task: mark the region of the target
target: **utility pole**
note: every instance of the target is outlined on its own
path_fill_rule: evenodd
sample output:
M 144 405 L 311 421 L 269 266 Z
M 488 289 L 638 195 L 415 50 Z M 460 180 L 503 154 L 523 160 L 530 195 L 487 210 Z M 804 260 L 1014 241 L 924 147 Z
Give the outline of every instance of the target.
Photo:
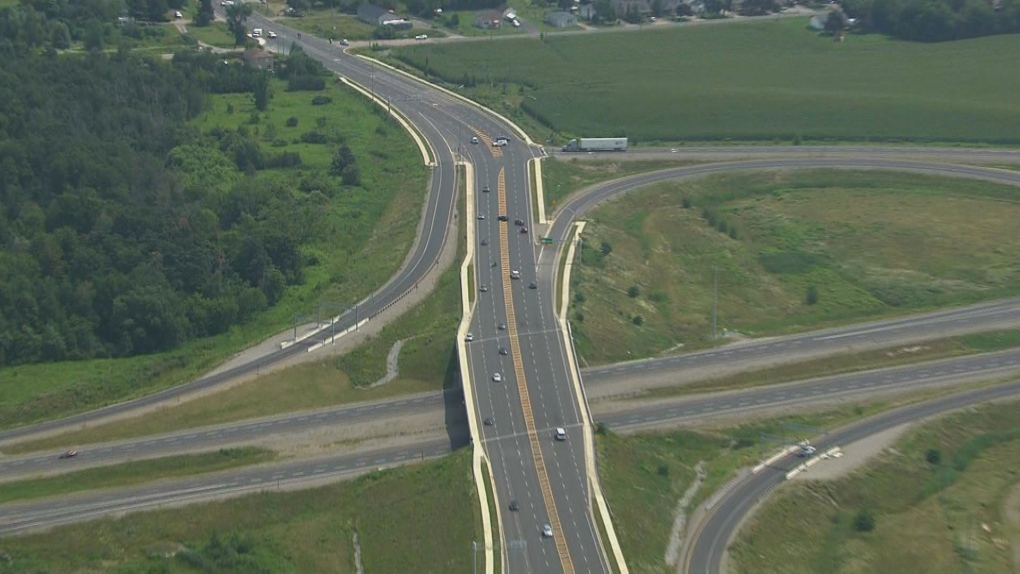
M 473 570 L 474 574 L 477 574 L 477 542 L 473 540 L 472 542 L 473 554 Z
M 717 267 L 713 264 L 713 313 L 712 320 L 713 340 L 717 340 L 717 297 L 718 275 Z

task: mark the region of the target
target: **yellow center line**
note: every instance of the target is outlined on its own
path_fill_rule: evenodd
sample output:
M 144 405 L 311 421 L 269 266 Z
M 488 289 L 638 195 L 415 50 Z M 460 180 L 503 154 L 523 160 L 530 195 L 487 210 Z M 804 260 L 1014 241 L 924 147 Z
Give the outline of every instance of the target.
M 541 445 L 535 426 L 534 418 L 524 371 L 514 312 L 510 263 L 508 247 L 509 221 L 499 221 L 501 269 L 504 275 L 503 286 L 511 353 L 527 432 L 529 439 L 543 499 L 549 515 L 549 522 L 554 534 L 554 538 L 564 574 L 570 574 L 574 572 L 568 548 L 566 544 L 551 488 L 541 449 Z M 497 191 L 498 197 L 499 215 L 507 215 L 505 183 L 505 171 L 501 168 L 498 177 Z

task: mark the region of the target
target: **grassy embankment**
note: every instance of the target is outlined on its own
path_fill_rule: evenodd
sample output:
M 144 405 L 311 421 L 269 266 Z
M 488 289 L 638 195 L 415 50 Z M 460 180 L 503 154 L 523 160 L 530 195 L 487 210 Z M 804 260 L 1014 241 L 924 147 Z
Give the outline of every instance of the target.
M 600 207 L 588 217 L 582 263 L 573 275 L 571 318 L 578 352 L 585 364 L 599 364 L 712 345 L 713 269 L 718 269 L 718 333 L 735 332 L 750 336 L 774 335 L 1014 295 L 1020 287 L 1020 268 L 1014 255 L 1020 248 L 1014 224 L 1020 217 L 1019 191 L 1010 186 L 882 172 L 821 171 L 729 175 L 655 185 Z
M 57 528 L 47 533 L 4 539 L 3 549 L 12 559 L 0 566 L 4 571 L 61 572 L 73 571 L 154 572 L 355 572 L 353 533 L 357 532 L 364 571 L 439 573 L 472 571 L 472 540 L 481 540 L 480 522 L 475 514 L 479 499 L 472 486 L 470 449 L 462 449 L 440 460 L 367 475 L 353 481 L 295 492 L 256 494 L 226 501 L 135 514 L 119 519 L 108 519 Z
M 324 93 L 288 92 L 284 84 L 275 82 L 268 112 L 255 115 L 250 94 L 212 96 L 209 111 L 194 121 L 196 128 L 205 131 L 217 126 L 242 127 L 286 143 L 281 151 L 300 153 L 305 167 L 302 171 L 266 170 L 255 177 L 283 181 L 294 187 L 298 180 L 329 168 L 333 149 L 328 145 L 299 143 L 300 134 L 317 128 L 343 132 L 358 161 L 362 176 L 362 187 L 345 190 L 343 196 L 322 204 L 332 232 L 304 252 L 314 263 L 305 269 L 305 283 L 289 288 L 282 301 L 251 322 L 222 335 L 188 343 L 175 350 L 156 355 L 10 367 L 0 370 L 0 428 L 58 417 L 145 394 L 193 379 L 244 347 L 291 326 L 295 315 L 314 313 L 317 304 L 323 301 L 350 304 L 379 287 L 399 267 L 412 243 L 419 218 L 427 174 L 416 147 L 399 126 L 371 104 L 343 88 L 330 84 Z M 333 100 L 324 106 L 311 106 L 314 95 L 325 95 Z M 295 201 L 309 201 L 309 195 L 294 189 Z M 297 118 L 297 126 L 286 126 L 288 118 Z
M 122 487 L 151 481 L 213 472 L 270 461 L 276 457 L 276 453 L 267 449 L 252 447 L 221 449 L 215 452 L 168 457 L 138 462 L 131 462 L 73 472 L 56 476 L 4 483 L 0 487 L 0 504 L 16 501 L 46 497 L 96 489 Z
M 72 433 L 19 444 L 5 449 L 7 453 L 30 452 L 46 448 L 64 447 L 72 441 L 78 445 L 147 435 L 352 402 L 373 400 L 417 392 L 449 388 L 459 383 L 455 338 L 461 312 L 460 300 L 459 265 L 465 254 L 466 221 L 462 215 L 458 220 L 458 248 L 454 264 L 441 275 L 433 293 L 395 322 L 361 345 L 341 357 L 325 357 L 317 362 L 298 365 L 265 375 L 239 386 L 138 417 L 76 431 Z M 400 340 L 404 341 L 399 354 L 397 378 L 382 386 L 371 386 L 386 374 L 386 358 L 393 346 Z
M 639 398 L 741 389 L 869 370 L 916 364 L 941 359 L 996 351 L 1020 347 L 1020 330 L 1005 330 L 931 340 L 917 345 L 846 354 L 752 371 L 695 382 L 677 387 L 651 390 Z
M 906 404 L 943 395 L 955 391 L 939 390 L 888 401 L 873 401 L 841 406 L 829 411 L 749 423 L 735 428 L 707 428 L 699 431 L 683 430 L 622 435 L 611 433 L 597 435 L 599 471 L 623 551 L 633 572 L 664 573 L 676 570 L 665 564 L 664 557 L 677 504 L 694 479 L 696 465 L 700 460 L 705 464 L 706 478 L 686 510 L 688 514 L 734 477 L 735 470 L 751 465 L 780 449 L 782 443 L 794 442 L 876 413 Z M 791 544 L 797 536 L 790 536 Z
M 420 70 L 426 69 L 452 86 L 468 85 L 462 92 L 521 123 L 536 140 L 560 142 L 563 136 L 603 137 L 625 135 L 640 143 L 695 141 L 853 141 L 1017 143 L 1020 139 L 1013 127 L 1020 122 L 1020 110 L 1012 104 L 1020 87 L 1020 75 L 1004 77 L 1002 71 L 1013 67 L 1013 55 L 1020 50 L 1020 36 L 997 36 L 932 45 L 895 41 L 876 35 L 850 35 L 845 43 L 836 43 L 806 28 L 807 18 L 748 21 L 709 26 L 680 26 L 623 34 L 546 35 L 543 41 L 529 39 L 400 47 L 393 56 Z
M 752 518 L 733 545 L 730 565 L 733 572 L 834 573 L 885 571 L 907 573 L 950 572 L 1011 572 L 1020 567 L 1016 550 L 1020 546 L 1020 426 L 1016 402 L 984 406 L 941 418 L 913 430 L 866 467 L 832 482 L 807 482 L 787 485 Z
M 542 161 L 543 189 L 547 217 L 551 217 L 560 204 L 575 192 L 596 184 L 641 173 L 693 164 L 698 162 L 682 161 L 671 162 L 663 161 L 615 161 L 611 158 L 597 161 L 562 160 L 551 158 Z

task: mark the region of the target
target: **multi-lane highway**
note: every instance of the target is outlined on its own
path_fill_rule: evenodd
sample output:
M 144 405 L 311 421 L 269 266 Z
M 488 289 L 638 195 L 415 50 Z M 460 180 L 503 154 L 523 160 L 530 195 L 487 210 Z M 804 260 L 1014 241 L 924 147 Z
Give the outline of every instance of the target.
M 105 516 L 282 488 L 304 487 L 340 479 L 377 468 L 416 462 L 445 454 L 451 450 L 449 441 L 423 440 L 399 447 L 275 464 L 271 464 L 149 484 L 10 504 L 0 506 L 0 535 L 41 529 Z M 633 411 L 615 413 L 599 418 L 617 431 L 635 430 L 651 424 L 659 424 L 705 417 L 707 406 L 720 416 L 729 412 L 745 414 L 767 410 L 789 403 L 789 398 L 772 393 L 764 403 L 756 399 L 746 406 L 719 395 L 685 398 L 686 404 L 667 410 L 650 404 Z M 1020 395 L 1020 381 L 956 394 L 908 407 L 889 424 L 882 426 L 866 420 L 865 434 L 845 435 L 842 430 L 828 434 L 826 439 L 813 441 L 817 445 L 846 444 L 859 438 L 909 420 L 911 416 L 928 416 L 944 408 L 952 408 L 983 401 Z M 742 514 L 720 525 L 698 529 L 695 547 L 703 546 L 714 536 L 716 547 L 711 552 L 696 550 L 706 556 L 713 555 L 714 564 Z M 783 463 L 774 466 L 775 471 L 766 474 L 775 480 L 745 491 L 735 490 L 725 499 L 735 505 L 734 494 L 749 492 L 756 498 L 779 481 L 789 464 Z M 710 521 L 720 522 L 724 499 L 713 506 Z M 717 572 L 709 569 L 696 569 L 689 572 Z M 812 396 L 810 383 L 802 389 Z M 745 512 L 751 506 L 742 506 L 737 512 Z
M 729 543 L 743 519 L 751 512 L 756 504 L 764 499 L 773 488 L 784 481 L 786 473 L 796 467 L 801 461 L 793 457 L 787 457 L 733 485 L 714 504 L 704 519 L 695 527 L 690 544 L 684 553 L 682 571 L 688 574 L 716 574 L 721 572 L 723 559 Z M 830 433 L 812 442 L 820 453 L 833 446 L 845 445 L 896 426 L 978 403 L 1014 397 L 1020 392 L 1020 380 L 1003 385 L 959 393 L 884 413 Z

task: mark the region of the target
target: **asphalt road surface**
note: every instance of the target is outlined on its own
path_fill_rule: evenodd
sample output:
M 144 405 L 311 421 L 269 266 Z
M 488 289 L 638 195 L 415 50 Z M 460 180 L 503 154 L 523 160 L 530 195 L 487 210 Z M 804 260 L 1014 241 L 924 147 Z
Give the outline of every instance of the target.
M 253 492 L 305 487 L 331 482 L 378 468 L 410 463 L 443 455 L 451 450 L 449 441 L 425 441 L 401 447 L 280 464 L 271 464 L 130 487 L 80 493 L 0 506 L 0 536 L 37 530 L 101 517 L 235 496 Z M 692 568 L 685 572 L 717 572 L 721 555 L 741 517 L 793 467 L 796 461 L 782 461 L 726 494 L 716 503 L 703 528 L 698 529 L 687 559 Z M 1020 380 L 1007 384 L 959 393 L 886 413 L 844 429 L 832 432 L 813 442 L 820 451 L 837 444 L 846 444 L 899 424 L 963 406 L 1020 394 Z M 652 407 L 646 410 L 607 419 L 610 425 L 619 430 L 637 429 L 656 418 L 663 422 L 704 415 L 703 408 L 693 401 L 690 413 L 673 413 Z M 718 402 L 712 407 L 720 411 L 742 409 L 737 403 L 728 405 Z M 769 409 L 774 405 L 754 403 L 748 409 Z M 636 422 L 629 422 L 632 414 L 637 416 Z
M 879 157 L 893 155 L 897 157 L 942 162 L 982 163 L 990 165 L 1020 165 L 1020 151 L 1009 149 L 932 147 L 918 147 L 879 145 L 868 146 L 850 145 L 845 146 L 739 145 L 735 146 L 680 146 L 672 148 L 654 147 L 632 147 L 626 153 L 608 152 L 591 153 L 563 152 L 556 148 L 546 148 L 547 155 L 563 160 L 628 161 L 668 160 L 681 161 L 719 161 L 781 156 L 785 158 L 798 157 Z
M 720 572 L 724 555 L 743 518 L 778 485 L 784 482 L 786 473 L 800 464 L 800 459 L 789 456 L 734 485 L 716 502 L 707 515 L 696 527 L 689 546 L 683 557 L 683 571 L 688 574 L 716 574 Z M 1020 392 L 1020 380 L 1004 385 L 964 392 L 890 411 L 826 434 L 812 442 L 819 453 L 834 446 L 848 444 L 896 426 L 923 418 L 983 402 L 1015 396 Z

